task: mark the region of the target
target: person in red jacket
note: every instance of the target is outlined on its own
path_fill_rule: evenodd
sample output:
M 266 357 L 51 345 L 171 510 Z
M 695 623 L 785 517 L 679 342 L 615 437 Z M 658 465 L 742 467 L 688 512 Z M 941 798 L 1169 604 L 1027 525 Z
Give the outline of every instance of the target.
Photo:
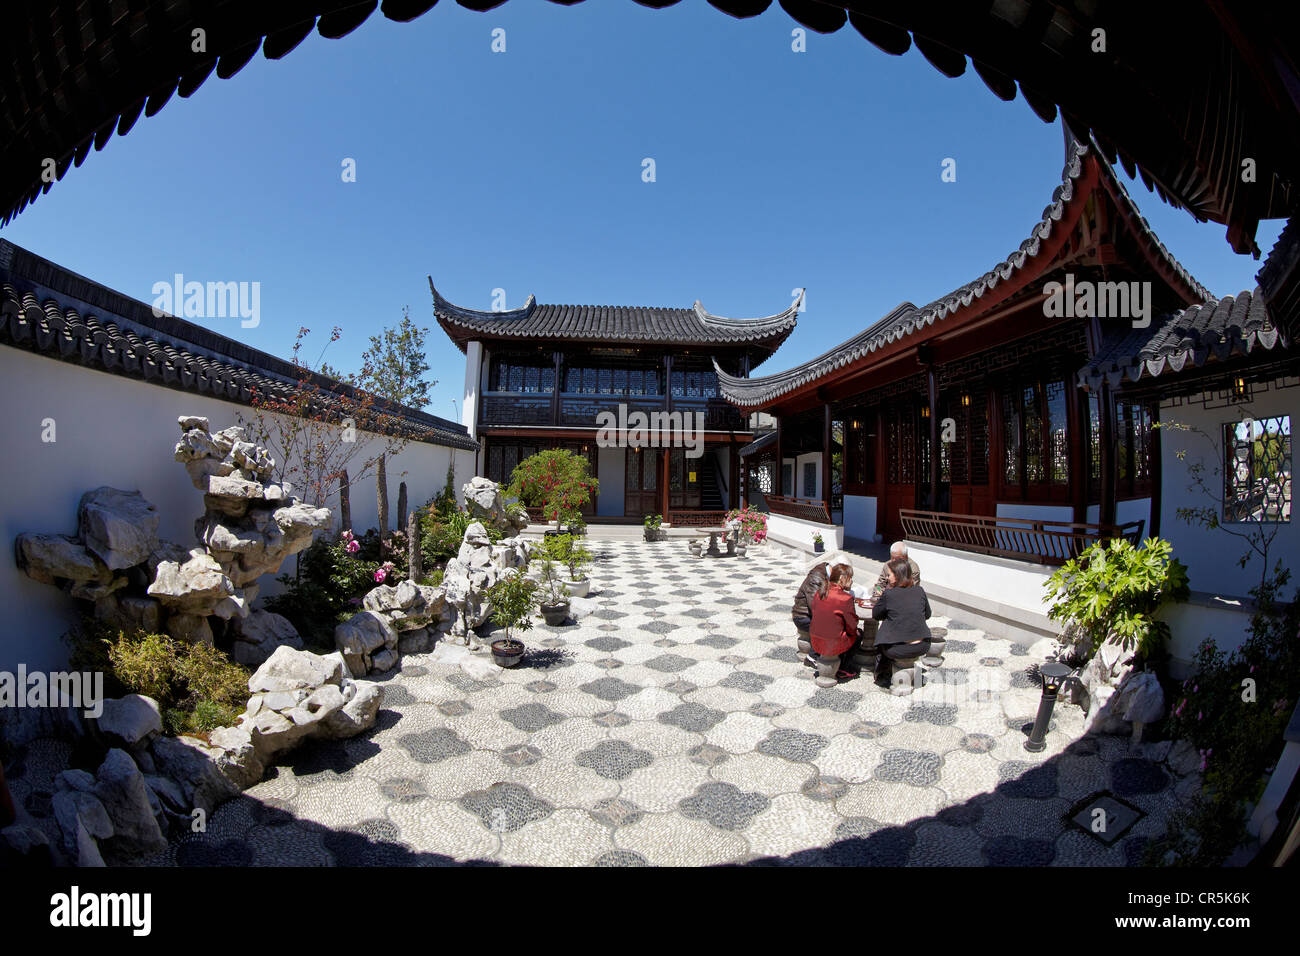
M 810 632 L 813 650 L 839 681 L 857 676 L 858 672 L 838 667 L 840 658 L 854 646 L 858 639 L 857 626 L 858 622 L 852 590 L 853 568 L 846 564 L 836 564 L 831 569 L 828 577 L 819 587 L 812 600 L 812 617 Z

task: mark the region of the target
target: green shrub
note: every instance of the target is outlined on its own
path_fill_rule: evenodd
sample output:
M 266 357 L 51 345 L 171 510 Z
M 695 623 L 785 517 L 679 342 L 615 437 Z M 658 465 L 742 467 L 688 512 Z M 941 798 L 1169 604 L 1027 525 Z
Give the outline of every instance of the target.
M 1169 637 L 1169 626 L 1154 615 L 1168 601 L 1185 601 L 1190 593 L 1185 565 L 1172 557 L 1172 544 L 1159 538 L 1147 539 L 1139 549 L 1123 538 L 1096 542 L 1077 557 L 1066 562 L 1044 584 L 1049 602 L 1053 602 L 1048 617 L 1067 622 L 1084 639 L 1080 650 L 1089 655 L 1108 640 L 1149 659 L 1160 651 Z
M 288 619 L 311 646 L 333 648 L 333 627 L 360 609 L 362 597 L 377 585 L 374 575 L 382 565 L 377 558 L 380 546 L 377 532 L 371 531 L 355 539 L 359 550 L 349 553 L 345 537 L 333 542 L 319 540 L 299 554 L 296 575 L 285 574 L 277 578 L 283 589 L 281 593 L 268 596 L 264 602 L 265 608 Z M 395 583 L 401 577 L 400 572 L 384 583 Z
M 527 578 L 523 574 L 515 573 L 501 579 L 487 590 L 487 595 L 493 607 L 492 621 L 506 630 L 507 639 L 515 639 L 513 632 L 530 630 L 532 626 L 531 614 L 538 589 L 537 583 Z
M 116 640 L 108 645 L 108 654 L 114 675 L 129 692 L 150 697 L 164 704 L 173 701 L 174 686 L 179 678 L 176 642 L 164 635 L 140 632 L 134 637 L 121 633 Z
M 1205 790 L 1187 810 L 1171 819 L 1166 835 L 1149 846 L 1148 863 L 1199 866 L 1220 866 L 1244 838 L 1247 807 L 1257 799 L 1283 747 L 1283 735 L 1300 691 L 1300 593 L 1288 604 L 1278 600 L 1291 575 L 1279 563 L 1272 577 L 1250 592 L 1257 602 L 1248 639 L 1228 656 L 1207 639 L 1197 650 L 1193 675 L 1167 695 L 1173 704 L 1164 728 L 1168 736 L 1188 741 L 1199 751 Z
M 248 686 L 249 674 L 245 669 L 232 661 L 222 652 L 205 644 L 195 644 L 187 647 L 184 654 L 178 656 L 174 671 L 184 683 L 189 694 L 200 702 L 228 708 L 237 705 L 241 708 L 250 696 Z

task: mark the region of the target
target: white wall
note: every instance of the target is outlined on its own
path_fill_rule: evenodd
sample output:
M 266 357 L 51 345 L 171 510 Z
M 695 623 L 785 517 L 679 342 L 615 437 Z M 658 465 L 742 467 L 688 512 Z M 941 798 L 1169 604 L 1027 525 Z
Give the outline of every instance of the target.
M 858 496 L 845 494 L 844 498 L 843 519 L 845 537 L 873 542 L 878 540 L 877 525 L 877 498 L 873 496 Z
M 1073 508 L 1069 505 L 1036 505 L 1013 502 L 1011 503 L 999 503 L 996 508 L 996 517 L 1025 520 L 1067 523 L 1073 523 Z
M 775 514 L 769 513 L 767 525 L 768 535 L 782 542 L 810 551 L 813 547 L 813 534 L 821 533 L 825 550 L 840 549 L 844 547 L 844 527 L 837 525 L 831 525 Z
M 193 487 L 183 466 L 173 460 L 173 447 L 181 435 L 176 418 L 182 414 L 207 416 L 214 431 L 239 423 L 237 415 L 251 416 L 246 407 L 87 368 L 0 345 L 0 406 L 6 410 L 0 429 L 9 457 L 0 504 L 0 537 L 7 556 L 0 564 L 0 606 L 6 608 L 0 638 L 0 670 L 11 671 L 20 660 L 32 668 L 55 669 L 64 663 L 66 652 L 58 636 L 76 621 L 76 603 L 54 587 L 36 582 L 17 569 L 11 554 L 14 539 L 22 532 L 75 534 L 77 527 L 76 509 L 83 492 L 101 486 L 140 491 L 161 513 L 159 536 L 187 546 L 195 545 L 194 521 L 203 513 L 202 494 Z M 390 524 L 395 522 L 399 481 L 407 481 L 409 507 L 419 506 L 443 488 L 452 448 L 412 442 L 388 463 Z M 353 483 L 350 497 L 354 528 L 361 531 L 377 525 L 376 484 L 373 475 Z M 473 475 L 473 452 L 455 450 L 457 492 Z M 42 441 L 43 420 L 53 420 L 55 442 Z M 261 578 L 263 594 L 274 592 L 274 574 Z M 337 514 L 337 495 L 324 504 Z M 367 456 L 365 445 L 354 460 L 357 465 Z
M 1161 536 L 1173 543 L 1174 555 L 1188 567 L 1192 589 L 1228 596 L 1245 597 L 1259 582 L 1263 567 L 1258 555 L 1253 556 L 1245 569 L 1239 567 L 1239 558 L 1250 548 L 1246 542 L 1221 529 L 1211 530 L 1187 523 L 1176 515 L 1179 507 L 1218 507 L 1211 499 L 1188 489 L 1191 479 L 1187 467 L 1200 459 L 1206 466 L 1205 481 L 1214 490 L 1222 480 L 1222 466 L 1208 440 L 1199 434 L 1169 427 L 1172 422 L 1200 429 L 1221 443 L 1220 431 L 1223 424 L 1242 420 L 1242 405 L 1206 410 L 1200 402 L 1174 407 L 1164 401 L 1160 411 L 1160 430 L 1162 478 Z M 1300 388 L 1295 387 L 1257 392 L 1248 407 L 1250 415 L 1258 419 L 1290 414 L 1293 430 L 1300 422 Z M 1270 567 L 1280 560 L 1285 567 L 1296 568 L 1300 563 L 1300 519 L 1278 525 L 1269 556 Z M 1232 529 L 1250 530 L 1248 525 L 1233 524 Z M 1186 450 L 1186 460 L 1179 460 L 1178 452 Z
M 626 449 L 619 447 L 597 447 L 597 479 L 599 483 L 599 491 L 597 497 L 597 516 L 606 517 L 620 517 L 624 515 L 625 505 L 625 461 Z

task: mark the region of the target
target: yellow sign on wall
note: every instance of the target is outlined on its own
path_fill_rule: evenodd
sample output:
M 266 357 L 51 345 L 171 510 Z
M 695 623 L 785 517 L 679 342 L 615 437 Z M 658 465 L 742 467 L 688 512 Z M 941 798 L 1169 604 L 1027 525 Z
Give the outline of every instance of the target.
M 689 483 L 696 483 L 697 479 L 696 475 L 697 473 L 692 470 L 689 474 Z

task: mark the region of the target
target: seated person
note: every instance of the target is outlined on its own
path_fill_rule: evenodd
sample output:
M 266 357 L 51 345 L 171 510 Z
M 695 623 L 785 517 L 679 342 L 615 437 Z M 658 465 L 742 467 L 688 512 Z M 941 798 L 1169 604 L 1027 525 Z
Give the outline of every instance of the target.
M 811 568 L 797 591 L 792 608 L 792 618 L 797 630 L 797 637 L 800 651 L 806 655 L 803 662 L 806 666 L 815 667 L 815 662 L 811 655 L 811 640 L 809 632 L 812 621 L 812 611 L 811 602 L 813 597 L 827 579 L 830 568 L 826 562 L 819 562 Z
M 890 555 L 890 562 L 901 559 L 907 561 L 910 569 L 912 584 L 918 586 L 922 583 L 918 564 L 908 556 L 908 550 L 905 542 L 899 541 L 891 544 Z M 873 588 L 872 597 L 877 598 L 890 586 L 889 575 L 889 562 L 886 562 Z
M 840 658 L 858 642 L 857 617 L 851 590 L 853 570 L 849 564 L 836 564 L 831 568 L 828 578 L 821 584 L 812 600 L 812 621 L 810 631 L 813 650 L 822 661 L 837 666 Z M 840 668 L 835 671 L 835 677 L 842 680 L 858 676 L 856 671 Z
M 901 558 L 892 560 L 886 565 L 890 586 L 880 595 L 872 609 L 872 617 L 881 622 L 874 642 L 880 657 L 876 681 L 888 684 L 891 671 L 890 661 L 920 657 L 930 652 L 931 634 L 926 622 L 932 614 L 925 591 L 913 581 L 908 560 Z

